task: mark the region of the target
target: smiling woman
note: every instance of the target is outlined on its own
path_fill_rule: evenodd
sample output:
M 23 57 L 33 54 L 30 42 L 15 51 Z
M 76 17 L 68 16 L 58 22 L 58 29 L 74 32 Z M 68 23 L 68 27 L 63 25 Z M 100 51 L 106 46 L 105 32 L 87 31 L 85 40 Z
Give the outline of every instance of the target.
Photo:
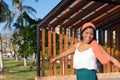
M 63 52 L 58 56 L 50 60 L 50 63 L 56 62 L 55 61 L 63 58 L 71 54 L 74 54 L 73 66 L 76 71 L 76 76 L 77 80 L 98 80 L 96 73 L 97 71 L 97 60 L 99 60 L 103 65 L 109 63 L 110 61 L 120 68 L 120 62 L 118 62 L 115 58 L 111 56 L 103 49 L 101 45 L 100 45 L 96 42 L 94 34 L 95 35 L 96 35 L 95 32 L 96 32 L 96 28 L 95 25 L 90 22 L 83 24 L 82 28 L 81 29 L 81 38 L 80 42 L 79 42 L 75 44 L 70 48 L 67 50 Z

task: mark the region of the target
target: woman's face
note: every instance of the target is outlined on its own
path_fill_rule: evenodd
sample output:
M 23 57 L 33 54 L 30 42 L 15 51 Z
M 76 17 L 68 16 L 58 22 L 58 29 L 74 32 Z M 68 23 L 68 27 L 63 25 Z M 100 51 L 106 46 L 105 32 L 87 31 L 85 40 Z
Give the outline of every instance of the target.
M 92 28 L 88 28 L 85 30 L 84 31 L 82 34 L 83 40 L 86 44 L 87 43 L 91 42 L 92 38 L 93 40 L 94 34 L 94 30 Z

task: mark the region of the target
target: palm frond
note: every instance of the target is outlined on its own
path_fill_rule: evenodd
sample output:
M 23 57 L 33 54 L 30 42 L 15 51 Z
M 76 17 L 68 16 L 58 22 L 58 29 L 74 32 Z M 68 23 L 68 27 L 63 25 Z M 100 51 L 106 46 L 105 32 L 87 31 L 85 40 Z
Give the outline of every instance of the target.
M 3 0 L 1 1 L 0 2 L 0 22 L 4 22 L 8 19 L 10 15 L 10 11 L 8 6 Z
M 5 24 L 3 28 L 4 30 L 7 29 L 12 30 L 11 23 L 12 23 L 14 19 L 15 13 L 12 13 L 10 17 L 9 15 L 9 18 Z
M 35 13 L 37 13 L 37 11 L 33 8 L 30 6 L 25 6 L 24 4 L 23 8 L 23 12 L 25 12 L 29 13 L 35 18 L 36 18 L 34 14 Z
M 12 0 L 12 5 L 14 6 L 19 4 L 19 1 L 22 1 L 20 0 Z
M 30 6 L 23 5 L 22 8 L 23 11 L 27 11 L 37 13 L 37 11 L 33 8 Z

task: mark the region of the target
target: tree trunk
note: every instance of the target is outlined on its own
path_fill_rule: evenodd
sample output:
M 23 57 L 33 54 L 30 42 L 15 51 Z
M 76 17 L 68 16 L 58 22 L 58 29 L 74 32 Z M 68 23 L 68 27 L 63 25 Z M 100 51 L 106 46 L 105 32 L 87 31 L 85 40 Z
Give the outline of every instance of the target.
M 3 62 L 2 51 L 0 51 L 0 71 L 3 71 Z
M 17 63 L 19 60 L 17 51 L 15 54 L 15 59 Z
M 24 57 L 24 66 L 27 66 L 27 60 L 25 56 Z
M 18 47 L 14 44 L 12 44 L 14 53 L 14 57 L 16 62 L 19 61 L 18 54 L 19 56 L 18 49 L 15 49 Z
M 0 71 L 3 71 L 4 67 L 3 66 L 3 58 L 2 53 L 3 55 L 2 46 L 2 37 L 0 33 L 0 36 L 1 45 L 0 56 Z
M 30 70 L 32 70 L 36 62 L 36 53 L 33 60 L 33 61 L 30 67 Z

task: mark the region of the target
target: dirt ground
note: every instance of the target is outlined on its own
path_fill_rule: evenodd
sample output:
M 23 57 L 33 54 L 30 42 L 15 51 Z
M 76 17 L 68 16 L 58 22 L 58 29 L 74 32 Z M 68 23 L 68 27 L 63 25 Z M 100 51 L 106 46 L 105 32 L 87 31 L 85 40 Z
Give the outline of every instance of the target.
M 0 77 L 0 79 L 3 79 L 7 77 L 1 74 Z

